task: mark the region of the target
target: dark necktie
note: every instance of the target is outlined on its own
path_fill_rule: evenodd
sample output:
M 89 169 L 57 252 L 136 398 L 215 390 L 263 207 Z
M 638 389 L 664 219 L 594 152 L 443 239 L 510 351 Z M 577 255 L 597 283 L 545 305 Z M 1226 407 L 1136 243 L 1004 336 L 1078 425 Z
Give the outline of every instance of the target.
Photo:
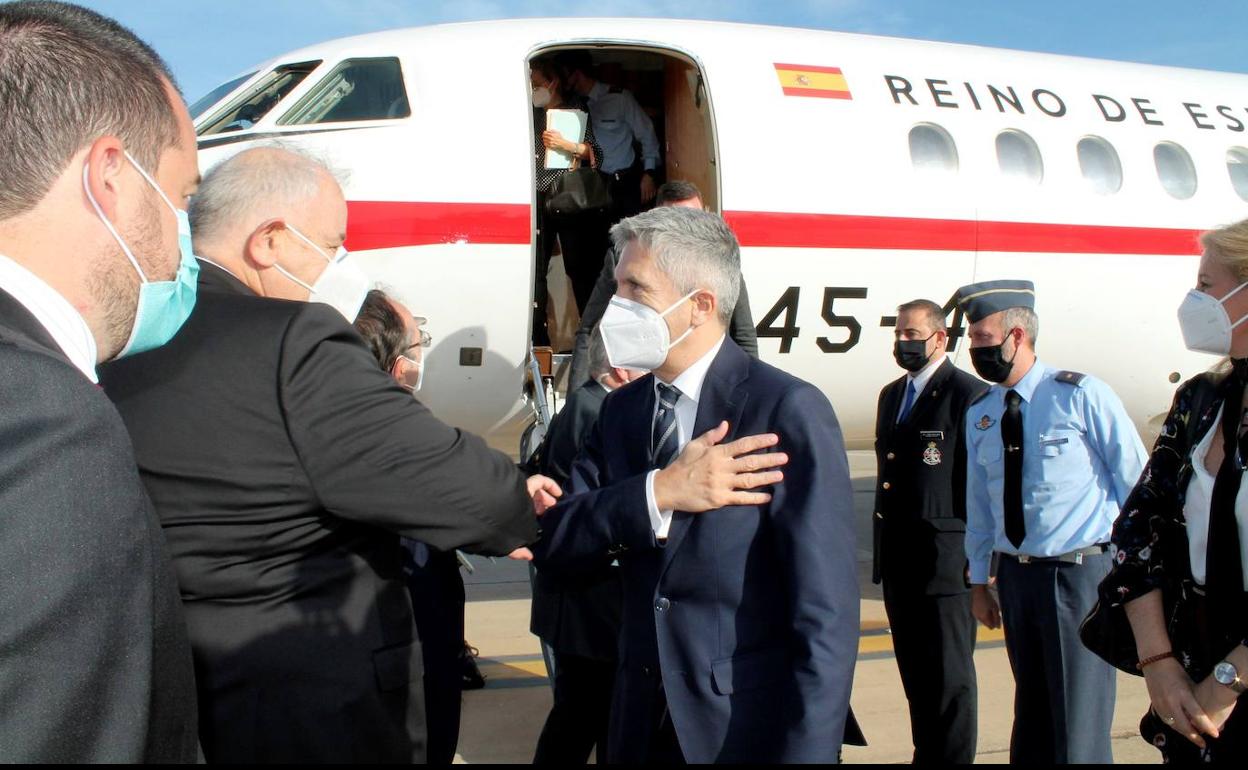
M 1021 409 L 1021 397 L 1015 390 L 1009 390 L 1005 396 L 1006 409 L 1001 420 L 1001 433 L 1004 450 L 1004 487 L 1003 494 L 1005 534 L 1016 549 L 1020 548 L 1026 533 L 1023 511 L 1022 482 L 1023 470 L 1023 419 Z
M 658 402 L 652 426 L 651 463 L 654 468 L 665 468 L 675 457 L 679 448 L 679 438 L 676 421 L 676 405 L 682 394 L 677 388 L 656 382 Z
M 1225 644 L 1231 641 L 1221 637 L 1233 636 L 1237 640 L 1241 621 L 1237 618 L 1243 610 L 1243 586 L 1239 531 L 1235 510 L 1244 468 L 1244 460 L 1248 460 L 1248 442 L 1239 436 L 1243 413 L 1242 407 L 1245 382 L 1248 378 L 1248 359 L 1233 360 L 1233 372 L 1227 379 L 1221 424 L 1224 455 L 1215 479 L 1210 502 L 1205 582 L 1211 605 L 1210 620 L 1215 644 Z
M 899 424 L 905 421 L 913 406 L 916 394 L 915 384 L 912 378 L 908 384 L 905 396 L 897 422 Z

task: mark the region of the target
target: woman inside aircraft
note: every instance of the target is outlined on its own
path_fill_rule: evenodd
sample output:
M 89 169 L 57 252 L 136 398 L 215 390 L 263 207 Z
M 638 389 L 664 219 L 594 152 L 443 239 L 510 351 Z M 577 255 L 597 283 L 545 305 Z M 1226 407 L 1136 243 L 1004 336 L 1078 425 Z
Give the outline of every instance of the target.
M 549 216 L 546 212 L 546 200 L 560 177 L 570 172 L 571 168 L 548 168 L 546 161 L 548 148 L 571 159 L 573 168 L 584 166 L 597 168 L 602 153 L 587 119 L 581 141 L 547 128 L 547 111 L 556 109 L 588 111 L 583 99 L 565 90 L 550 59 L 535 59 L 531 64 L 531 79 L 535 143 L 534 147 L 538 234 L 536 254 L 537 265 L 534 302 L 533 341 L 535 345 L 550 345 L 547 327 L 547 297 L 546 274 L 557 237 L 563 259 L 564 269 L 572 286 L 578 310 L 582 311 L 592 292 L 607 246 L 605 221 L 598 213 L 586 212 L 561 216 Z
M 1213 371 L 1198 375 L 1180 386 L 1149 463 L 1113 528 L 1116 565 L 1100 586 L 1100 605 L 1085 624 L 1085 642 L 1120 667 L 1143 671 L 1152 707 L 1141 722 L 1141 734 L 1159 748 L 1167 762 L 1241 762 L 1248 753 L 1248 707 L 1236 708 L 1248 676 L 1248 604 L 1245 592 L 1245 547 L 1248 542 L 1248 484 L 1240 483 L 1248 466 L 1248 438 L 1245 384 L 1248 380 L 1248 282 L 1248 224 L 1248 220 L 1202 235 L 1203 250 L 1196 283 L 1179 308 L 1179 322 L 1187 348 L 1230 357 Z M 1131 632 L 1113 633 L 1123 617 L 1122 607 Z

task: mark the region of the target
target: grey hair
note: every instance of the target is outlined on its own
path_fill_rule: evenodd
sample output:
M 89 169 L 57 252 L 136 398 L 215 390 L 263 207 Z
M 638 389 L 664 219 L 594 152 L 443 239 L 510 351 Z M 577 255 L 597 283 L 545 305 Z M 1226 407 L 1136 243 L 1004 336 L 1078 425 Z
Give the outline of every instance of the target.
M 1004 333 L 1013 328 L 1022 328 L 1033 349 L 1034 349 L 1037 341 L 1039 324 L 1037 314 L 1031 308 L 1015 307 L 1003 310 L 1002 323 Z
M 654 256 L 660 270 L 672 280 L 681 295 L 704 289 L 714 294 L 718 303 L 718 320 L 727 327 L 739 297 L 741 277 L 739 244 L 735 236 L 720 216 L 700 210 L 682 207 L 660 207 L 619 222 L 610 230 L 616 253 L 622 253 L 626 244 L 635 242 Z
M 270 142 L 243 151 L 215 165 L 204 177 L 197 192 L 191 199 L 188 214 L 196 246 L 214 241 L 224 230 L 260 213 L 271 216 L 268 212 L 301 204 L 318 195 L 323 177 L 328 175 L 340 184 L 344 184 L 345 176 L 311 153 L 284 143 Z

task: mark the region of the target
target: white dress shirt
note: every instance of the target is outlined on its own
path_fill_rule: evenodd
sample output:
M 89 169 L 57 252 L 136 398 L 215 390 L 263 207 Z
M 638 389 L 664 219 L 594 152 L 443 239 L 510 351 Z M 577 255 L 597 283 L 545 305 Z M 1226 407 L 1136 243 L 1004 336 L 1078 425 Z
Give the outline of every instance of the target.
M 641 144 L 644 169 L 650 171 L 657 169 L 660 158 L 660 147 L 652 122 L 631 93 L 622 89 L 613 89 L 599 81 L 590 90 L 587 99 L 593 131 L 603 154 L 599 164 L 600 170 L 610 175 L 630 168 L 636 159 L 632 144 L 635 139 Z
M 1221 430 L 1221 418 L 1222 412 L 1221 407 L 1216 418 L 1193 452 L 1192 459 L 1192 472 L 1186 492 L 1184 510 L 1189 546 L 1189 558 L 1193 580 L 1200 585 L 1205 585 L 1209 523 L 1212 495 L 1216 474 L 1208 471 L 1205 462 L 1215 433 Z M 1235 513 L 1238 525 L 1241 567 L 1244 571 L 1244 582 L 1248 586 L 1248 484 L 1241 484 L 1235 502 Z
M 11 259 L 0 254 L 0 288 L 12 296 L 26 308 L 45 329 L 73 365 L 81 371 L 93 383 L 98 381 L 95 369 L 97 353 L 96 343 L 90 329 L 82 315 L 59 293 L 36 275 Z
M 678 389 L 681 394 L 675 408 L 678 443 L 677 457 L 692 438 L 702 387 L 710 367 L 725 341 L 726 334 L 704 355 L 690 366 L 670 383 L 663 383 Z M 648 473 L 646 480 L 647 503 L 651 524 L 657 538 L 666 538 L 670 527 L 673 510 L 658 510 L 654 489 L 654 479 L 657 469 Z M 659 380 L 656 375 L 655 379 L 656 411 L 658 407 L 657 384 Z M 650 419 L 653 426 L 654 413 Z
M 911 410 L 918 401 L 937 369 L 945 359 L 943 351 L 938 357 L 934 357 L 918 372 L 907 374 L 907 390 L 912 384 L 916 393 L 910 405 Z M 904 408 L 906 399 L 904 389 L 903 394 L 896 417 L 900 420 L 902 408 Z

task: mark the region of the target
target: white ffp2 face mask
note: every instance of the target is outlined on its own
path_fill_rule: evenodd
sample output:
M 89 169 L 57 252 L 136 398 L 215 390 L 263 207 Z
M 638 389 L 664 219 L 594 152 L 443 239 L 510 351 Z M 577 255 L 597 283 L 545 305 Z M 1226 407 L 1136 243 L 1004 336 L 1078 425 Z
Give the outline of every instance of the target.
M 664 317 L 696 294 L 697 290 L 687 294 L 661 313 L 643 304 L 614 295 L 600 322 L 600 331 L 609 362 L 612 367 L 646 371 L 651 371 L 662 366 L 666 360 L 670 350 L 692 333 L 694 326 L 689 328 L 674 341 L 670 341 L 670 333 Z
M 1243 283 L 1228 293 L 1220 300 L 1204 292 L 1194 289 L 1190 290 L 1178 309 L 1178 319 L 1186 347 L 1190 350 L 1218 355 L 1229 355 L 1231 347 L 1233 330 L 1248 319 L 1247 315 L 1232 323 L 1225 309 L 1225 303 L 1248 284 Z
M 349 252 L 340 246 L 333 257 L 328 256 L 320 247 L 291 225 L 287 224 L 289 231 L 328 260 L 329 264 L 313 284 L 309 285 L 275 263 L 274 267 L 285 276 L 310 291 L 309 301 L 327 304 L 338 310 L 348 323 L 353 323 L 367 295 L 372 281 L 354 262 L 349 260 Z

